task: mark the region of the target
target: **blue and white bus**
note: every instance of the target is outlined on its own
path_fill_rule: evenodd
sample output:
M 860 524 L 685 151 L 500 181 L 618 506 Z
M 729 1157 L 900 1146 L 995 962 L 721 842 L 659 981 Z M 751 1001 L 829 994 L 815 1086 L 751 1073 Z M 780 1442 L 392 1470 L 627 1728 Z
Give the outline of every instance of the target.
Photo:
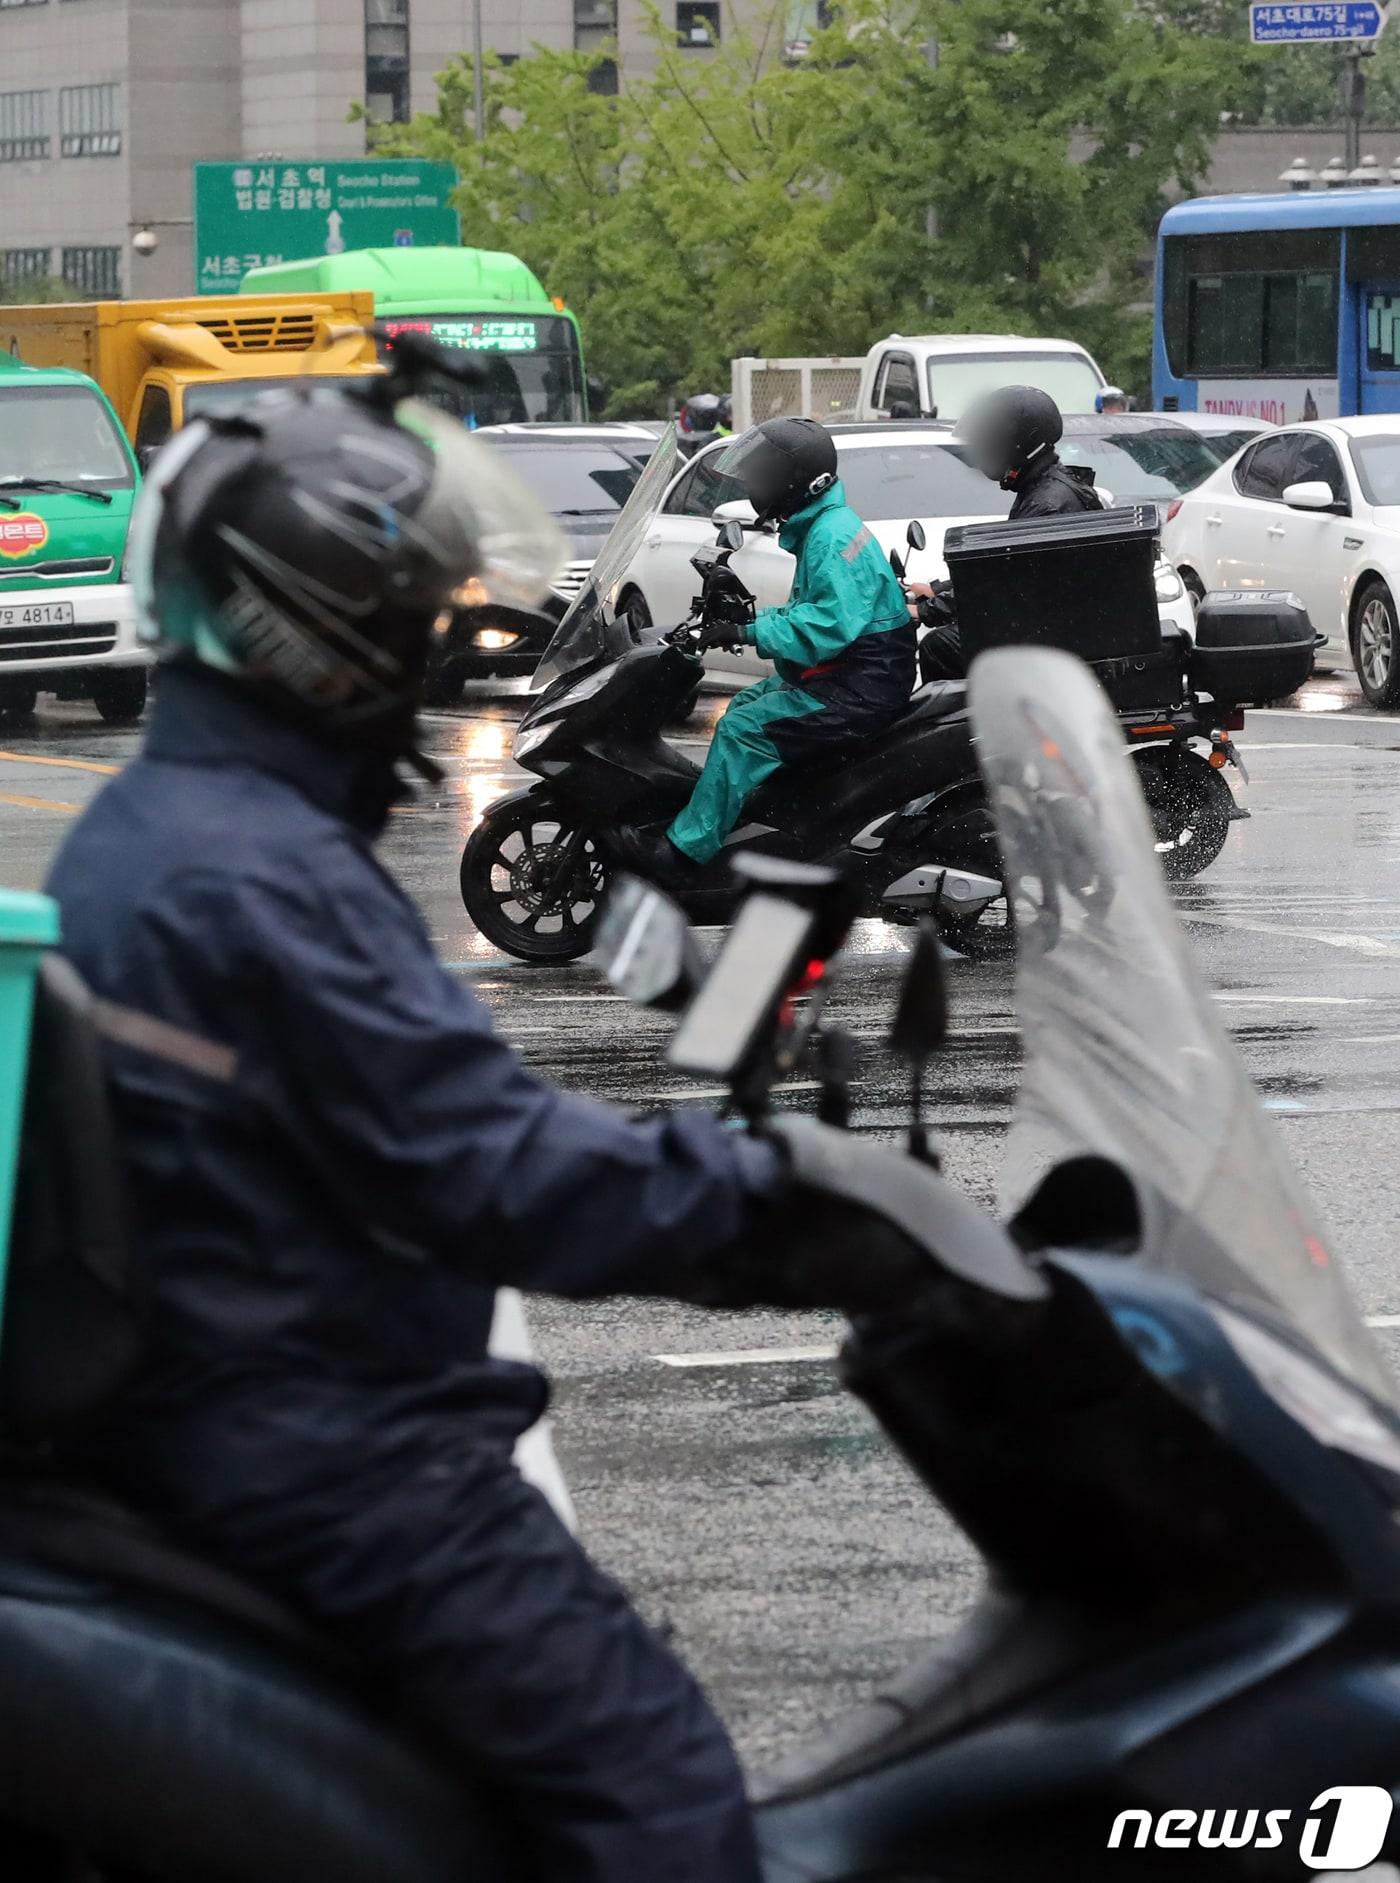
M 1312 418 L 1400 411 L 1400 188 L 1371 188 L 1194 199 L 1175 206 L 1164 215 L 1158 234 L 1154 326 L 1153 397 L 1157 409 L 1241 415 L 1281 424 Z

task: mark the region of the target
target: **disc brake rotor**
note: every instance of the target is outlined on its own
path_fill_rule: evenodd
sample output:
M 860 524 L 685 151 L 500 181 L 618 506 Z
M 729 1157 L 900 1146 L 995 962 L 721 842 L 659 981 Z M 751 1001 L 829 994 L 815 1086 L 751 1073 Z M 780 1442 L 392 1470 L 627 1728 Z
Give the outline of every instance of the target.
M 562 861 L 568 838 L 524 846 L 519 856 L 506 862 L 510 875 L 511 898 L 531 913 L 562 908 L 566 902 L 597 899 L 603 888 L 601 868 L 595 856 L 586 852 L 576 858 L 570 877 L 549 901 L 545 901 L 545 891 Z

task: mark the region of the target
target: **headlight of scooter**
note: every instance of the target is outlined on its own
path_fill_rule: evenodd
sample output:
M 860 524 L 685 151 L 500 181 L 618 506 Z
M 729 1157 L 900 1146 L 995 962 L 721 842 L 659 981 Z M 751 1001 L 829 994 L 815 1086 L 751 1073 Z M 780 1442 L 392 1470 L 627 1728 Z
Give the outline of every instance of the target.
M 527 729 L 517 731 L 512 746 L 512 757 L 519 761 L 542 746 L 557 728 L 558 720 L 552 719 L 534 725 Z

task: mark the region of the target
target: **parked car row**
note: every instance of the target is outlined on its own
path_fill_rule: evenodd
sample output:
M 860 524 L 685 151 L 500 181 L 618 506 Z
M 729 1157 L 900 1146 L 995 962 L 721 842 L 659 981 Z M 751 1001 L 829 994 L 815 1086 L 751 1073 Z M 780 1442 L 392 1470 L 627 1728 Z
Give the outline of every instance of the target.
M 1197 595 L 1214 588 L 1293 590 L 1301 597 L 1320 636 L 1319 661 L 1329 665 L 1354 663 L 1365 698 L 1381 709 L 1400 706 L 1400 639 L 1396 603 L 1400 590 L 1400 422 L 1392 415 L 1309 422 L 1264 433 L 1172 507 L 1163 543 L 1189 589 Z

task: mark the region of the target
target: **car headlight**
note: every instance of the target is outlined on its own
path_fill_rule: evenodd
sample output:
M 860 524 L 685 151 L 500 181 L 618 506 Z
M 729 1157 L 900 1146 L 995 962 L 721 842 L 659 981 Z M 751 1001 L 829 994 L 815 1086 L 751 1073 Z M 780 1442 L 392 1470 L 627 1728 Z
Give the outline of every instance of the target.
M 501 652 L 513 647 L 521 638 L 519 633 L 508 629 L 487 627 L 476 630 L 471 637 L 472 645 L 478 649 L 487 652 Z
M 1156 598 L 1159 603 L 1170 603 L 1179 600 L 1184 594 L 1184 586 L 1175 568 L 1167 560 L 1159 560 L 1155 566 L 1154 577 Z
M 552 719 L 518 731 L 513 741 L 512 754 L 515 759 L 524 758 L 544 744 L 557 728 L 558 720 Z

